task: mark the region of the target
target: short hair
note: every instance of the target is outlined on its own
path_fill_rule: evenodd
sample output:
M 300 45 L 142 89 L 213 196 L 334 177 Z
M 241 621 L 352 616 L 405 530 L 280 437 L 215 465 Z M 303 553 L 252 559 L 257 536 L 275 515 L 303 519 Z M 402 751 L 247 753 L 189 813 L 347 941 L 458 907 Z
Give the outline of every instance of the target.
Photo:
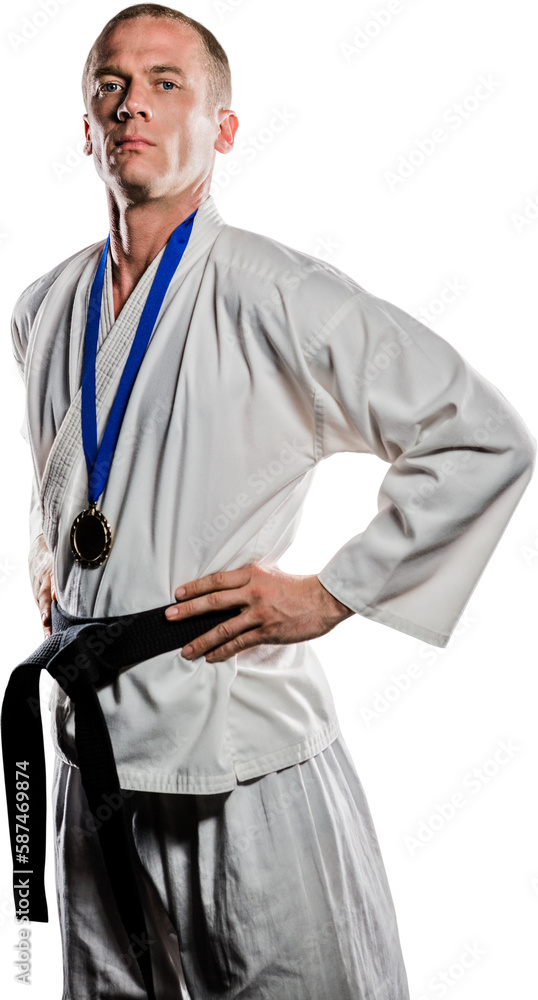
M 116 26 L 123 21 L 148 17 L 171 20 L 181 23 L 195 31 L 200 38 L 203 63 L 207 76 L 207 106 L 211 111 L 215 108 L 230 108 L 232 95 L 231 86 L 231 71 L 226 53 L 216 38 L 205 26 L 176 9 L 152 3 L 140 3 L 124 9 L 111 18 L 107 23 L 93 44 L 87 57 L 82 76 L 82 88 L 85 106 L 88 107 L 88 81 L 95 52 L 100 43 L 104 41 Z

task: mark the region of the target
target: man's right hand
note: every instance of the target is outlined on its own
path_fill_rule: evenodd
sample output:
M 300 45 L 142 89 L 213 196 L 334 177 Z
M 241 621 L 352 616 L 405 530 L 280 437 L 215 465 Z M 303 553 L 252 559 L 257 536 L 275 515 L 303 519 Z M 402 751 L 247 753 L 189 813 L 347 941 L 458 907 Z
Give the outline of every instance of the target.
M 35 599 L 40 611 L 45 639 L 52 634 L 51 601 L 56 597 L 53 580 L 53 557 L 47 546 L 43 535 L 39 535 L 32 544 L 29 553 L 29 570 L 32 589 Z

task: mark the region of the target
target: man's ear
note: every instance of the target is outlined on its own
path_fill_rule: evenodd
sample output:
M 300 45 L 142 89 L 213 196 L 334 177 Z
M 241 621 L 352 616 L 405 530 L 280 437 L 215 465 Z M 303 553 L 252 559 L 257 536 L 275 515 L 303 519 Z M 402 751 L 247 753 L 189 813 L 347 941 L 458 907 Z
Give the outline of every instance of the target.
M 84 154 L 88 156 L 92 154 L 92 145 L 90 133 L 90 128 L 87 114 L 84 114 L 83 117 L 85 133 L 85 144 L 83 150 Z
M 227 153 L 233 149 L 235 134 L 239 125 L 239 121 L 235 113 L 231 110 L 225 109 L 220 114 L 220 126 L 219 135 L 213 147 L 221 153 Z

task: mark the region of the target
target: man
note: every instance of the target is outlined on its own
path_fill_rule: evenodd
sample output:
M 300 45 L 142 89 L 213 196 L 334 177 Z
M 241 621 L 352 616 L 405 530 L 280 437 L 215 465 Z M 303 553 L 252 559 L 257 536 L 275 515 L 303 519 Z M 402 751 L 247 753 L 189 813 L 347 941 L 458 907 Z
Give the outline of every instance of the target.
M 52 632 L 51 597 L 57 597 L 61 622 L 128 615 L 166 604 L 170 623 L 215 610 L 238 613 L 178 649 L 139 662 L 99 690 L 138 857 L 156 997 L 304 1000 L 406 1000 L 408 989 L 393 905 L 367 802 L 341 734 L 326 678 L 307 640 L 324 634 L 355 612 L 444 647 L 530 478 L 536 444 L 509 402 L 439 337 L 395 306 L 370 294 L 335 268 L 256 234 L 224 224 L 209 193 L 215 153 L 231 150 L 237 128 L 226 56 L 207 29 L 169 8 L 144 3 L 122 12 L 108 23 L 92 48 L 84 71 L 86 149 L 107 189 L 111 240 L 76 253 L 27 289 L 16 304 L 13 321 L 14 351 L 26 381 L 28 429 L 36 476 L 32 517 L 31 576 L 46 635 Z M 77 765 L 74 703 L 58 685 L 54 692 L 56 867 L 67 998 L 140 998 L 148 995 L 109 883 Z M 275 564 L 291 542 L 316 463 L 338 451 L 372 452 L 391 464 L 381 486 L 378 515 L 316 575 L 283 574 Z M 136 332 L 177 230 L 185 239 L 127 397 L 114 447 L 102 453 Z M 96 338 L 95 379 L 85 351 L 93 329 Z M 91 448 L 90 400 L 97 433 Z M 92 549 L 96 522 L 104 541 Z

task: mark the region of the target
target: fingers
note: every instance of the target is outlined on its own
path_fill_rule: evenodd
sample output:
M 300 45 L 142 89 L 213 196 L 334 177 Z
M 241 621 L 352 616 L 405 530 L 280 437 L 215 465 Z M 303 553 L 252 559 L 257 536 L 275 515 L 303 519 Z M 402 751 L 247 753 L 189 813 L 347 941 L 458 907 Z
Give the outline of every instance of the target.
M 235 607 L 239 607 L 242 603 L 237 590 L 233 591 L 213 592 L 205 596 L 201 596 L 190 600 L 186 600 L 179 604 L 169 606 L 165 611 L 165 617 L 171 620 L 177 621 L 204 613 L 219 610 L 223 610 Z
M 52 570 L 53 560 L 42 534 L 32 542 L 29 554 L 29 568 L 32 590 L 41 615 L 44 636 L 48 638 L 52 633 L 51 607 L 52 585 Z
M 51 604 L 51 592 L 50 577 L 48 580 L 42 584 L 38 598 L 38 604 L 41 615 L 44 636 L 48 638 L 52 633 Z
M 190 582 L 176 589 L 175 596 L 181 602 L 166 609 L 165 615 L 168 619 L 177 621 L 184 618 L 214 610 L 219 610 L 241 606 L 242 602 L 238 591 L 249 583 L 251 575 L 249 566 L 235 570 L 215 573 Z
M 46 610 L 42 611 L 41 615 L 43 628 L 43 634 L 45 638 L 49 637 L 52 633 L 52 621 L 50 611 L 50 605 L 48 611 Z
M 182 648 L 181 653 L 185 659 L 192 660 L 205 654 L 208 661 L 213 662 L 226 659 L 245 649 L 260 643 L 260 623 L 253 612 L 245 612 L 220 624 Z
M 259 645 L 263 640 L 260 636 L 260 630 L 256 629 L 241 634 L 234 640 L 207 652 L 205 659 L 210 663 L 223 661 L 246 649 Z
M 256 613 L 248 609 L 248 593 L 247 588 L 252 576 L 252 567 L 248 565 L 231 571 L 221 571 L 190 581 L 176 589 L 175 596 L 178 603 L 167 608 L 164 615 L 169 619 L 175 621 L 208 612 L 245 606 L 243 612 L 224 622 L 202 635 L 181 650 L 185 659 L 191 660 L 207 653 L 206 660 L 225 659 L 235 654 L 241 648 L 245 648 L 245 635 L 249 634 L 249 646 L 260 642 L 259 634 L 246 631 L 262 623 L 256 619 Z M 256 641 L 252 640 L 253 633 L 257 636 Z
M 251 569 L 248 565 L 231 571 L 220 571 L 189 582 L 177 588 L 175 592 L 176 600 L 185 600 L 212 592 L 241 587 L 247 585 L 250 579 Z
M 223 660 L 255 645 L 300 642 L 322 635 L 344 618 L 352 614 L 351 610 L 339 604 L 335 612 L 336 600 L 323 586 L 315 575 L 301 577 L 287 574 L 274 567 L 266 568 L 251 564 L 235 570 L 211 574 L 183 585 L 176 590 L 177 604 L 169 606 L 165 611 L 166 618 L 177 621 L 214 610 L 240 609 L 239 615 L 225 621 L 182 648 L 182 656 L 188 660 L 204 655 L 209 662 Z

